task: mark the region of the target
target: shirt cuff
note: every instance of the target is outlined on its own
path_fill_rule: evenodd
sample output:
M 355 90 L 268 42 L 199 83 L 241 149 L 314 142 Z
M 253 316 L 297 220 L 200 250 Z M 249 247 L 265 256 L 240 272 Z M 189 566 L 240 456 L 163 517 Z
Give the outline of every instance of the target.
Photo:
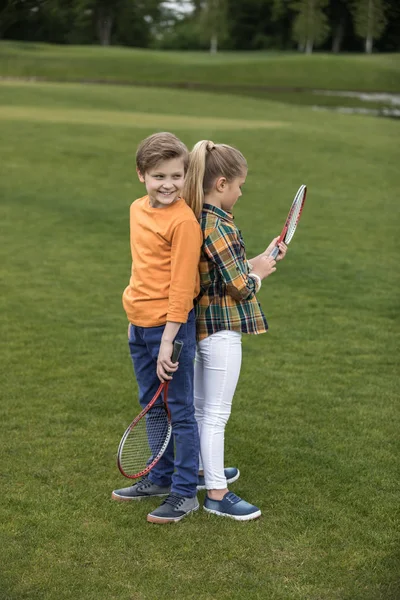
M 255 293 L 257 293 L 260 289 L 262 284 L 261 279 L 259 276 L 254 273 L 249 273 L 249 278 L 253 279 L 255 283 Z

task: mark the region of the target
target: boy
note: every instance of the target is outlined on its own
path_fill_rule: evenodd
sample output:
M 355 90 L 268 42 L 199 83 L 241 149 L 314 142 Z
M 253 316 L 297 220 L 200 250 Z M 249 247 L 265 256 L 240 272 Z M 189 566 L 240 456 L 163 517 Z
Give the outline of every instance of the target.
M 139 179 L 146 187 L 147 195 L 133 202 L 130 211 L 130 236 L 132 267 L 130 282 L 123 294 L 123 304 L 129 321 L 128 334 L 130 352 L 139 388 L 139 398 L 142 408 L 148 404 L 161 381 L 173 379 L 169 386 L 169 399 L 173 436 L 163 456 L 149 475 L 130 487 L 112 491 L 113 500 L 138 500 L 146 497 L 167 496 L 160 506 L 147 515 L 147 521 L 160 524 L 178 521 L 199 508 L 196 493 L 199 446 L 198 430 L 194 415 L 193 391 L 194 361 L 196 341 L 193 301 L 199 293 L 198 267 L 202 238 L 200 227 L 193 212 L 181 197 L 189 155 L 187 147 L 172 133 L 157 133 L 143 140 L 137 149 L 136 168 Z M 179 364 L 171 362 L 174 338 L 184 342 Z

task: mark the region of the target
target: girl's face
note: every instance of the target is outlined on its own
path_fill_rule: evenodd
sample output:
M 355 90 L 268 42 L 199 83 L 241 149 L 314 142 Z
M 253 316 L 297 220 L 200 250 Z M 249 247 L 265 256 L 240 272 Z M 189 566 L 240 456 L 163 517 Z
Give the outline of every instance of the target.
M 146 189 L 149 196 L 151 206 L 155 208 L 163 208 L 170 205 L 180 197 L 183 187 L 185 174 L 184 167 L 184 162 L 183 158 L 176 158 L 165 160 L 158 163 L 155 167 L 151 168 L 143 174 L 138 171 L 138 176 L 140 181 L 145 184 Z
M 242 194 L 242 187 L 246 180 L 247 175 L 247 171 L 241 176 L 236 178 L 230 182 L 226 181 L 222 192 L 221 203 L 221 208 L 227 212 L 232 212 L 233 207 Z

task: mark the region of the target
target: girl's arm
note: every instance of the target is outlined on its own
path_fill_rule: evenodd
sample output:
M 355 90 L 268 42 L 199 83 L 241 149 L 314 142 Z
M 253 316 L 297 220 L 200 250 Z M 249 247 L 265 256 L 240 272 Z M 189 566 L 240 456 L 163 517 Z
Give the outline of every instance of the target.
M 263 256 L 269 256 L 275 247 L 277 242 L 279 238 L 279 236 L 275 238 L 272 241 L 263 253 L 251 259 L 249 259 L 250 267 L 251 269 L 253 266 L 253 262 L 259 258 Z M 279 249 L 279 253 L 277 257 L 276 256 L 276 261 L 279 261 L 284 259 L 287 251 L 287 245 L 283 242 L 282 242 L 278 245 Z
M 228 294 L 237 301 L 241 301 L 252 297 L 257 291 L 257 281 L 253 278 L 249 276 L 248 265 L 245 254 L 245 249 L 236 230 L 222 223 L 220 223 L 216 228 L 209 233 L 204 242 L 204 251 L 206 255 L 216 266 L 226 286 Z M 256 259 L 254 273 L 262 279 L 268 275 L 275 271 L 275 261 L 269 257 L 265 256 L 261 256 Z
M 287 251 L 287 246 L 284 242 L 280 242 L 278 246 L 279 248 L 279 253 L 276 258 L 276 262 L 284 259 Z M 276 245 L 277 240 L 278 241 L 279 237 L 275 237 L 272 241 L 267 248 L 261 255 L 265 255 L 269 256 Z

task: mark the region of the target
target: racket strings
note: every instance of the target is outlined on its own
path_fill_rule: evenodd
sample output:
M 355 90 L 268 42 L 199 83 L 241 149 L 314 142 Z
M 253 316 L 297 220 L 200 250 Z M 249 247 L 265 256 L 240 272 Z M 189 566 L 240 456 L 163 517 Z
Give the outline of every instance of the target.
M 149 410 L 135 425 L 132 429 L 127 432 L 119 457 L 121 467 L 125 474 L 132 476 L 142 471 L 160 455 L 163 453 L 170 437 L 170 426 L 166 409 L 162 406 L 156 405 Z
M 289 243 L 293 236 L 297 226 L 300 216 L 303 204 L 303 197 L 299 197 L 294 203 L 291 216 L 290 217 L 285 238 L 285 243 Z

